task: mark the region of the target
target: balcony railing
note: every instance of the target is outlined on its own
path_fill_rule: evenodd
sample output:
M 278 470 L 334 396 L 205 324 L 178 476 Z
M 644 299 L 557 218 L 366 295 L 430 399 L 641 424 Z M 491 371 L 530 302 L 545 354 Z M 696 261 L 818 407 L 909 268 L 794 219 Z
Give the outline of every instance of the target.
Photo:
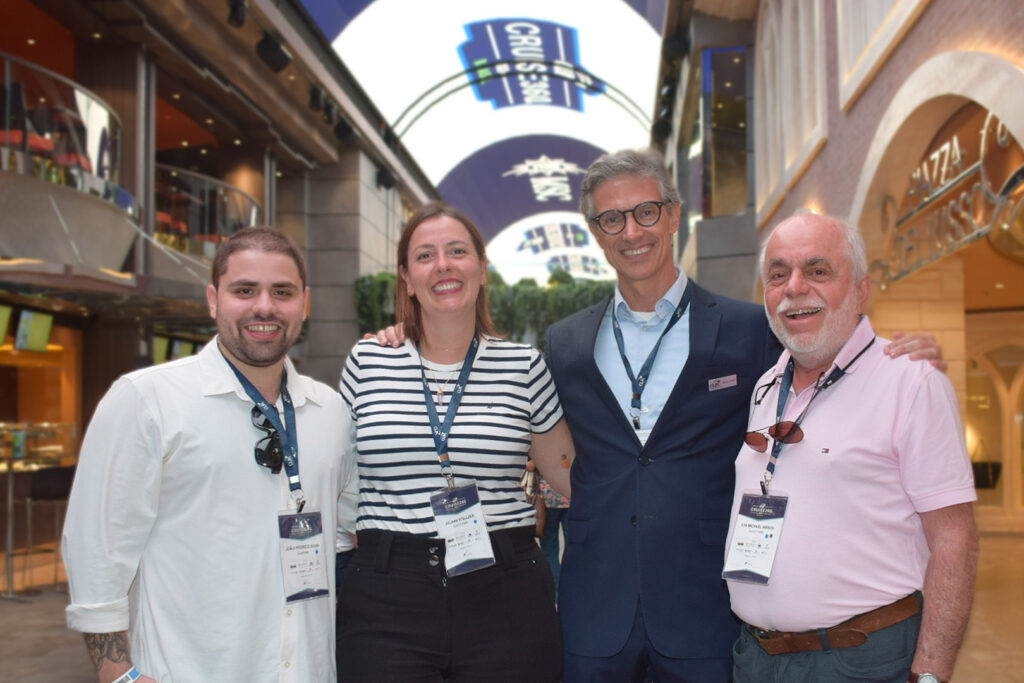
M 0 166 L 4 170 L 32 176 L 104 198 L 123 208 L 134 218 L 138 218 L 138 208 L 134 197 L 120 187 L 120 148 L 122 137 L 122 126 L 116 114 L 103 100 L 79 84 L 61 75 L 14 56 L 0 52 L 3 80 L 0 86 Z
M 157 164 L 155 195 L 156 218 L 154 238 L 164 244 L 180 251 L 212 258 L 218 243 L 240 228 L 260 224 L 262 215 L 262 207 L 256 199 L 240 189 L 214 178 L 164 164 Z

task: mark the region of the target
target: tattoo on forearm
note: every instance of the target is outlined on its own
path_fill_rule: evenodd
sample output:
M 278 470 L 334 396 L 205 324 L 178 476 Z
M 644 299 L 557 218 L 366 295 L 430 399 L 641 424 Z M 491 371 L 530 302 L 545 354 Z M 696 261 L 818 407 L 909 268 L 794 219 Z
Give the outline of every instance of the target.
M 84 636 L 89 654 L 98 672 L 104 661 L 115 662 L 129 662 L 129 648 L 127 632 L 118 632 L 114 633 L 85 633 Z

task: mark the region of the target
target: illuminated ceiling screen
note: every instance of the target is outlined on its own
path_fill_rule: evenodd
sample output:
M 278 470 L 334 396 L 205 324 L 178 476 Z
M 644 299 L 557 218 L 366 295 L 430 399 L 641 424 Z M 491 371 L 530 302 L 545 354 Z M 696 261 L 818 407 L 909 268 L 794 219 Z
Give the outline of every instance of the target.
M 434 3 L 417 0 L 377 0 L 371 3 L 342 0 L 302 0 L 336 51 L 445 200 L 467 212 L 489 240 L 488 256 L 509 283 L 531 276 L 543 285 L 551 269 L 562 268 L 579 278 L 607 278 L 613 276 L 578 212 L 580 181 L 587 166 L 603 152 L 647 146 L 655 100 L 665 0 L 583 0 L 492 2 L 457 0 Z

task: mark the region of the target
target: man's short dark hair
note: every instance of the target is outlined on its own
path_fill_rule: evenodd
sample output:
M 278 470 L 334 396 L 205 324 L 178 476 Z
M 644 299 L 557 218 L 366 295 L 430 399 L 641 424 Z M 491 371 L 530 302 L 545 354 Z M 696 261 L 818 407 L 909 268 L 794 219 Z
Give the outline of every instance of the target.
M 252 249 L 268 253 L 279 253 L 291 257 L 298 270 L 303 290 L 307 284 L 307 274 L 305 261 L 301 250 L 293 239 L 284 233 L 269 226 L 253 226 L 236 231 L 220 244 L 211 267 L 211 281 L 215 289 L 218 287 L 220 278 L 226 270 L 229 257 L 234 253 Z

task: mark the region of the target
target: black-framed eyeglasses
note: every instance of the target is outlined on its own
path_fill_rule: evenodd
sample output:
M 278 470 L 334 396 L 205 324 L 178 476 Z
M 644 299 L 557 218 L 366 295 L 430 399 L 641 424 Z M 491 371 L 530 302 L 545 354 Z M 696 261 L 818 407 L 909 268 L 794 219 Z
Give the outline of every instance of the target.
M 253 425 L 268 434 L 256 441 L 254 449 L 255 460 L 258 465 L 269 468 L 274 475 L 280 472 L 283 461 L 283 449 L 278 431 L 262 412 L 258 406 L 253 406 L 251 414 Z
M 590 218 L 604 233 L 611 235 L 618 234 L 624 230 L 626 223 L 626 214 L 631 213 L 637 224 L 643 227 L 650 227 L 656 224 L 661 216 L 662 208 L 666 202 L 660 201 L 645 201 L 630 209 L 625 210 L 611 209 Z
M 787 444 L 796 443 L 802 441 L 804 434 L 798 423 L 789 421 L 783 421 L 764 428 L 748 432 L 745 437 L 745 443 L 753 449 L 759 452 L 766 452 L 768 444 L 768 437 Z M 764 434 L 767 430 L 768 436 Z

